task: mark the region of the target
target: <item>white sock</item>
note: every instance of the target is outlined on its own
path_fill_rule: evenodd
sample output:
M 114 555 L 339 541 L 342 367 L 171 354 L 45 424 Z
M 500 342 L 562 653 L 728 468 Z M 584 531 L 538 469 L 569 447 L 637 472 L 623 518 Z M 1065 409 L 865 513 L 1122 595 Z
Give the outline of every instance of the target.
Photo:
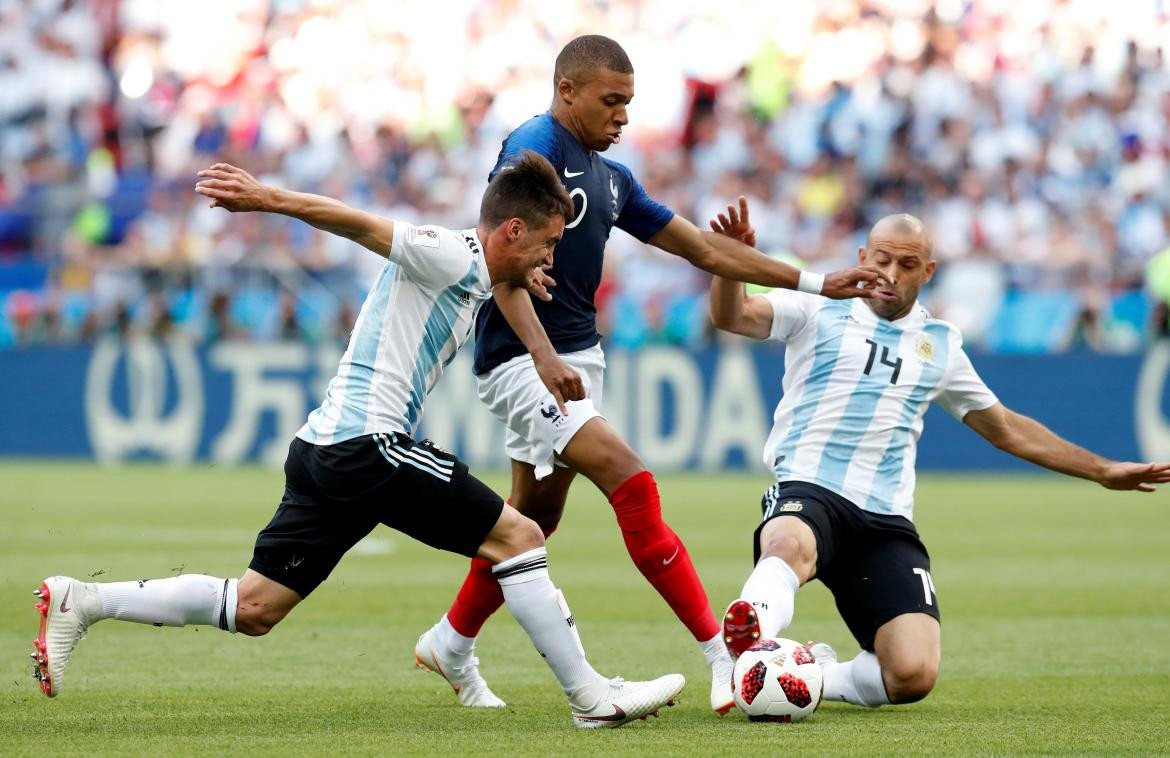
M 729 656 L 726 647 L 722 638 L 722 631 L 709 640 L 698 643 L 709 666 L 713 666 L 720 660 Z
M 788 564 L 776 555 L 761 559 L 743 586 L 740 598 L 752 604 L 757 613 L 762 637 L 774 637 L 788 626 L 793 618 L 795 594 L 800 585 L 799 579 Z
M 509 611 L 527 633 L 537 650 L 551 668 L 574 708 L 581 710 L 591 710 L 608 689 L 608 680 L 597 673 L 586 660 L 573 617 L 564 603 L 563 595 L 556 589 L 549 578 L 545 548 L 541 546 L 495 565 L 492 569 L 500 585 Z
M 116 619 L 163 626 L 209 625 L 234 633 L 237 599 L 237 579 L 224 579 L 205 575 L 192 574 L 160 579 L 94 584 L 101 601 L 100 619 Z
M 878 659 L 873 653 L 862 651 L 856 658 L 843 663 L 827 663 L 822 668 L 824 683 L 824 699 L 844 702 L 871 707 L 876 707 L 890 702 L 885 688 Z
M 445 613 L 437 624 L 437 631 L 440 644 L 456 658 L 463 658 L 469 656 L 474 648 L 475 638 L 462 635 L 452 626 Z

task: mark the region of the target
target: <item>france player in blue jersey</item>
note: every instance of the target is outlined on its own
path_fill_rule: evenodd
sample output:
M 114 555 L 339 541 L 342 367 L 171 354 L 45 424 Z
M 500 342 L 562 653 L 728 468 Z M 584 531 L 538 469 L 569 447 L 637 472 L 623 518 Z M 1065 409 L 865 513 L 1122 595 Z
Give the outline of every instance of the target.
M 1095 481 L 1110 489 L 1153 492 L 1153 485 L 1170 481 L 1170 464 L 1111 462 L 1065 440 L 1036 421 L 1008 410 L 982 382 L 963 350 L 958 329 L 931 316 L 917 301 L 918 292 L 935 271 L 929 235 L 919 219 L 902 213 L 878 220 L 858 254 L 862 264 L 879 267 L 889 281 L 880 288 L 886 299 L 844 303 L 810 295 L 779 291 L 745 298 L 743 283 L 717 277 L 711 291 L 711 315 L 717 328 L 742 335 L 786 342 L 783 394 L 763 456 L 778 480 L 763 497 L 763 517 L 753 544 L 757 565 L 724 617 L 724 634 L 734 655 L 760 637 L 774 637 L 791 623 L 797 587 L 816 577 L 832 591 L 840 614 L 863 650 L 855 659 L 840 663 L 829 645 L 815 642 L 811 648 L 824 672 L 824 698 L 868 706 L 919 701 L 931 691 L 937 678 L 941 650 L 938 600 L 930 571 L 930 559 L 913 525 L 914 459 L 926 406 L 934 401 L 1001 450 L 1055 471 Z M 711 225 L 750 244 L 754 238 L 744 197 Z
M 506 426 L 506 450 L 512 462 L 513 483 L 510 503 L 551 532 L 560 521 L 570 483 L 580 471 L 610 499 L 630 557 L 696 639 L 713 671 L 712 708 L 722 713 L 731 708 L 730 681 L 731 661 L 724 647 L 719 626 L 685 547 L 662 518 L 657 485 L 636 453 L 601 416 L 604 362 L 593 299 L 600 281 L 605 244 L 614 226 L 710 272 L 764 285 L 817 292 L 833 298 L 871 297 L 879 274 L 858 267 L 824 276 L 809 274 L 772 259 L 733 239 L 701 230 L 650 198 L 628 168 L 600 155 L 620 139 L 634 91 L 633 67 L 621 46 L 606 37 L 591 35 L 572 40 L 556 58 L 553 101 L 549 111 L 526 122 L 507 137 L 492 175 L 505 170 L 523 149 L 542 154 L 553 164 L 574 202 L 574 217 L 567 225 L 551 273 L 557 284 L 552 302 L 536 302 L 525 292 L 497 298 L 483 307 L 477 320 L 476 369 L 480 398 Z M 476 561 L 450 611 L 420 639 L 415 655 L 446 658 L 454 687 L 486 693 L 474 706 L 504 705 L 485 685 L 472 655 L 475 636 L 503 600 L 484 561 Z

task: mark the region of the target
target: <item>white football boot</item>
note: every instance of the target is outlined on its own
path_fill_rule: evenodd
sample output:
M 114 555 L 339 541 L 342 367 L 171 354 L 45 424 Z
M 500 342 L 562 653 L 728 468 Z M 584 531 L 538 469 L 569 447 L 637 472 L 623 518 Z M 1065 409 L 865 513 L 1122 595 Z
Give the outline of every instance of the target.
M 574 723 L 579 728 L 616 728 L 635 719 L 645 719 L 652 715 L 657 717 L 662 706 L 673 706 L 685 683 L 685 678 L 678 674 L 670 674 L 645 682 L 627 682 L 621 676 L 610 679 L 608 690 L 594 707 L 586 711 L 573 710 Z
M 415 648 L 415 663 L 419 667 L 442 676 L 454 689 L 459 703 L 467 707 L 486 708 L 504 708 L 507 704 L 492 692 L 478 670 L 478 659 L 470 654 L 463 657 L 451 655 L 448 651 L 442 650 L 437 638 L 437 625 L 420 636 Z
M 806 646 L 814 656 L 816 663 L 822 667 L 829 663 L 836 663 L 838 660 L 836 652 L 828 643 L 817 641 L 809 641 Z
M 726 652 L 711 665 L 712 676 L 711 695 L 711 707 L 718 715 L 724 715 L 734 707 L 734 698 L 731 684 L 735 662 Z
M 34 652 L 30 654 L 35 664 L 33 677 L 39 681 L 41 691 L 53 698 L 61 691 L 64 670 L 77 643 L 86 635 L 89 625 L 96 620 L 100 611 L 100 599 L 92 586 L 68 577 L 54 576 L 45 579 L 40 588 L 33 592 L 40 600 L 35 607 L 42 614 L 37 637 L 33 642 Z

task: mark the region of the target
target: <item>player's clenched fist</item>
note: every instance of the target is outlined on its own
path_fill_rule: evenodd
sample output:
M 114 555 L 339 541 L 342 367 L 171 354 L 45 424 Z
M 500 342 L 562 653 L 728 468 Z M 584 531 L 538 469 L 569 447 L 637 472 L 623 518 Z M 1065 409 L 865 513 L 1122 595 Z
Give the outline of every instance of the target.
M 269 209 L 269 198 L 270 188 L 261 184 L 245 170 L 225 163 L 216 163 L 209 168 L 198 172 L 197 176 L 202 179 L 195 186 L 195 192 L 211 198 L 210 207 L 222 207 L 232 212 L 247 211 L 263 211 Z

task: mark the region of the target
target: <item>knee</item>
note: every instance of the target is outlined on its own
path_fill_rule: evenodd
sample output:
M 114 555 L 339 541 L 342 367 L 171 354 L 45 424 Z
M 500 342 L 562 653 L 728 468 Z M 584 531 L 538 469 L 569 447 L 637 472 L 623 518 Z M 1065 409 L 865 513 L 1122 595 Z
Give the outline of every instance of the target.
M 811 554 L 807 555 L 807 550 L 800 540 L 795 534 L 784 532 L 767 535 L 762 539 L 761 556 L 777 556 L 793 567 L 800 565 L 812 558 Z
M 634 476 L 648 469 L 637 454 L 624 440 L 618 438 L 595 450 L 587 461 L 582 462 L 580 469 L 586 476 L 608 496 L 612 496 L 614 492 Z
M 237 632 L 250 636 L 264 636 L 282 620 L 284 614 L 265 607 L 250 604 L 242 600 L 238 605 L 235 619 Z
M 518 513 L 507 531 L 503 543 L 508 554 L 505 559 L 544 546 L 545 540 L 542 526 L 536 521 Z
M 924 699 L 932 690 L 937 680 L 939 666 L 938 661 L 925 656 L 899 660 L 890 665 L 882 668 L 884 683 L 891 703 L 898 704 L 911 703 Z

